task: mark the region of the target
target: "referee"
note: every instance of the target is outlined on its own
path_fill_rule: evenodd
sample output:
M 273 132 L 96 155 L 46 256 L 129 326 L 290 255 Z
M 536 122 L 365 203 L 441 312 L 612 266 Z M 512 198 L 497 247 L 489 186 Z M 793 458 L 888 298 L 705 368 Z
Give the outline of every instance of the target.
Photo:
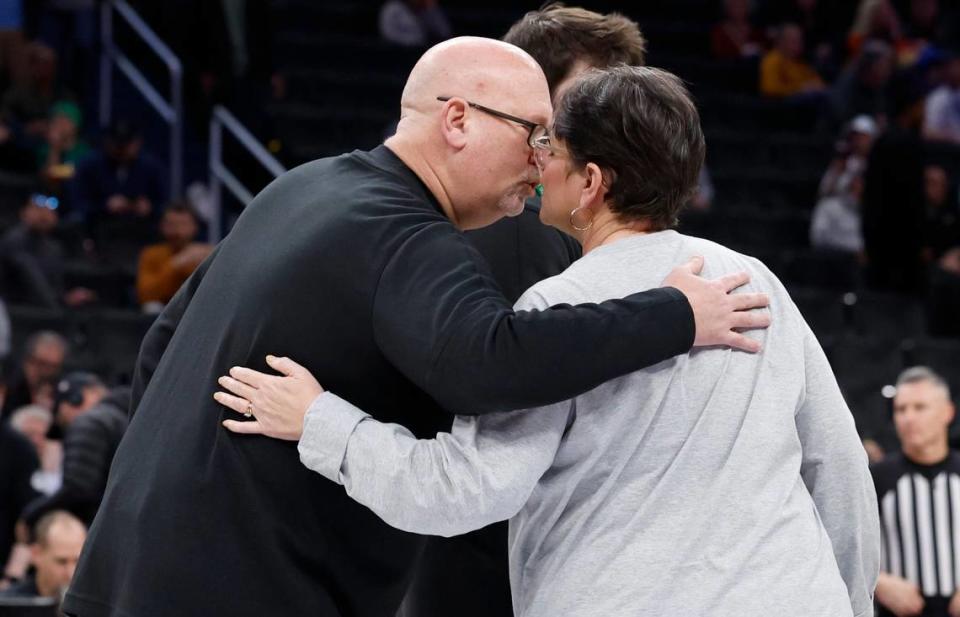
M 960 453 L 950 450 L 948 444 L 948 428 L 954 416 L 948 385 L 941 377 L 926 367 L 912 367 L 899 375 L 894 403 L 894 421 L 902 451 L 871 467 L 879 503 L 883 538 L 881 569 L 875 596 L 879 604 L 878 617 L 894 615 L 898 617 L 960 616 L 960 482 Z

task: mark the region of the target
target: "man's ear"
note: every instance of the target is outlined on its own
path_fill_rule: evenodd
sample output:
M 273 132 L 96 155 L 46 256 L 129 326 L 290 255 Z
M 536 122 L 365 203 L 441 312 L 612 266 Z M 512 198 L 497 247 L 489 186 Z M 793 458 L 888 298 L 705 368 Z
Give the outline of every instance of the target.
M 459 150 L 466 146 L 467 118 L 469 106 L 464 99 L 458 97 L 454 97 L 444 103 L 441 113 L 441 129 L 445 142 L 452 148 Z
M 607 191 L 607 187 L 604 182 L 604 177 L 601 169 L 594 163 L 588 163 L 581 173 L 584 177 L 584 185 L 580 197 L 580 206 L 590 208 L 595 208 L 602 204 L 605 198 Z

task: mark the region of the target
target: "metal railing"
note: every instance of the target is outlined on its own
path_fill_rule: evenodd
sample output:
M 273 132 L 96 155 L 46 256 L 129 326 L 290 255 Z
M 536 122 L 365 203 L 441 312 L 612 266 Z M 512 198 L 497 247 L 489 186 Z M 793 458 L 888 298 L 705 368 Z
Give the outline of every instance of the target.
M 183 104 L 183 70 L 180 60 L 125 0 L 105 0 L 101 6 L 101 36 L 102 44 L 100 62 L 100 100 L 99 119 L 102 127 L 109 125 L 112 108 L 112 64 L 116 66 L 132 83 L 169 126 L 170 132 L 169 152 L 170 196 L 178 196 L 182 194 L 184 113 Z M 113 13 L 121 17 L 165 64 L 170 76 L 170 100 L 163 97 L 144 75 L 115 44 L 113 38 Z
M 223 150 L 223 132 L 224 128 L 265 168 L 275 176 L 279 176 L 288 171 L 225 107 L 219 105 L 214 107 L 209 130 L 210 210 L 209 233 L 211 242 L 219 241 L 222 230 L 222 212 L 221 189 L 225 187 L 246 206 L 255 197 L 233 173 L 229 171 L 222 160 Z

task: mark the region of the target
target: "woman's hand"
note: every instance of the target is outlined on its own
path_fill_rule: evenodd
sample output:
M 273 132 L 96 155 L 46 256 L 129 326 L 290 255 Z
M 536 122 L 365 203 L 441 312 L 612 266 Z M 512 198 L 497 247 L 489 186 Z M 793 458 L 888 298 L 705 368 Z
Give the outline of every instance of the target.
M 214 399 L 234 411 L 247 417 L 252 417 L 253 421 L 224 420 L 223 425 L 233 432 L 247 434 L 258 434 L 280 439 L 296 441 L 300 439 L 303 429 L 303 420 L 310 405 L 317 396 L 323 393 L 323 389 L 310 372 L 290 359 L 267 356 L 267 365 L 282 374 L 276 376 L 241 367 L 230 368 L 230 376 L 219 377 L 218 384 L 230 392 L 215 392 Z

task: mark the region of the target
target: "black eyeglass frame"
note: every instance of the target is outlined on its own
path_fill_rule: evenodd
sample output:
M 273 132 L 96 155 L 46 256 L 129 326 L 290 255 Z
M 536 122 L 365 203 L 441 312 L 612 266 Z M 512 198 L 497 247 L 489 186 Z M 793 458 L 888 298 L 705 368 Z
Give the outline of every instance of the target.
M 523 126 L 529 130 L 527 141 L 528 145 L 532 148 L 536 148 L 536 140 L 534 137 L 535 132 L 540 128 L 545 135 L 547 130 L 545 125 L 521 118 L 480 104 L 464 99 L 469 106 L 490 115 L 514 122 Z M 446 102 L 456 97 L 444 96 L 438 96 L 437 101 Z M 543 136 L 539 135 L 537 139 Z

